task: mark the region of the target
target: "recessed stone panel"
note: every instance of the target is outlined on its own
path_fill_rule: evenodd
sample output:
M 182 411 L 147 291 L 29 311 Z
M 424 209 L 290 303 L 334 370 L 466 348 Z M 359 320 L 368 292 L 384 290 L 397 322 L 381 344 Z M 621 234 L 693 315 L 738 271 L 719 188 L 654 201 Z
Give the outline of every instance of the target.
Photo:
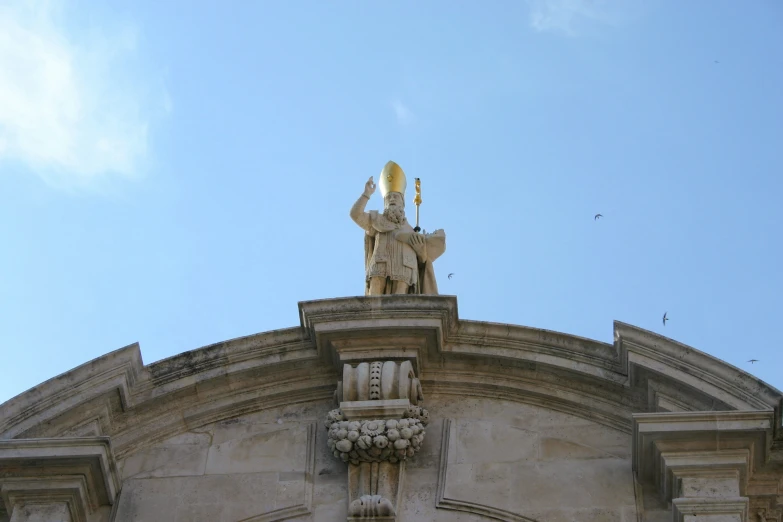
M 178 522 L 268 522 L 308 515 L 311 509 L 315 453 L 316 425 L 310 424 L 247 423 L 240 419 L 235 422 L 225 422 L 207 426 L 194 433 L 178 435 L 154 447 L 143 450 L 125 460 L 124 470 L 126 474 L 116 520 L 135 522 L 166 520 Z M 134 470 L 141 470 L 133 476 Z
M 440 508 L 484 515 L 503 520 L 590 521 L 624 522 L 635 518 L 636 510 L 630 457 L 627 452 L 616 450 L 621 437 L 630 446 L 629 436 L 581 419 L 573 419 L 541 409 L 526 407 L 526 428 L 520 428 L 517 420 L 512 426 L 498 414 L 488 419 L 480 417 L 482 411 L 495 412 L 496 408 L 476 411 L 477 418 L 448 419 L 443 423 L 441 464 L 438 504 Z M 483 401 L 476 401 L 475 408 L 480 409 Z
M 207 459 L 205 473 L 210 474 L 235 473 L 248 473 L 271 470 L 288 471 L 304 471 L 305 467 L 303 452 L 307 442 L 307 426 L 294 426 L 241 436 L 210 447 Z

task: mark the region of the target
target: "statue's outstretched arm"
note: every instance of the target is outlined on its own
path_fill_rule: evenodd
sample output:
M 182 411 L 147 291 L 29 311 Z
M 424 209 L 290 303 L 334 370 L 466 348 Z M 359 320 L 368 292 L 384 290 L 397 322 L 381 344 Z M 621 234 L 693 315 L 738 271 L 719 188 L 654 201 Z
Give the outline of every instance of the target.
M 364 210 L 370 197 L 375 192 L 376 186 L 371 176 L 367 182 L 366 181 L 364 192 L 353 205 L 350 211 L 350 216 L 354 222 L 367 231 L 370 226 L 370 215 L 366 212 Z

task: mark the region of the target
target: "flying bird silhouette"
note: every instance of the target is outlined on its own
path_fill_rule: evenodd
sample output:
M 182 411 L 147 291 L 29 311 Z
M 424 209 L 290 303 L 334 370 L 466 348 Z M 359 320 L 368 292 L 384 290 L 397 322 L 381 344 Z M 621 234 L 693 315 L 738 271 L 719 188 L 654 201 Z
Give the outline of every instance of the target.
M 594 216 L 594 220 L 598 220 L 599 218 L 603 217 L 602 214 L 599 213 Z
M 666 321 L 670 320 L 669 319 L 667 316 L 667 312 L 665 312 L 662 319 L 663 325 L 666 326 Z
M 449 273 L 448 275 L 448 279 L 451 279 L 454 274 L 455 273 Z
M 751 364 L 755 364 L 753 363 L 758 362 L 758 360 L 754 359 L 752 359 L 747 362 L 750 362 Z

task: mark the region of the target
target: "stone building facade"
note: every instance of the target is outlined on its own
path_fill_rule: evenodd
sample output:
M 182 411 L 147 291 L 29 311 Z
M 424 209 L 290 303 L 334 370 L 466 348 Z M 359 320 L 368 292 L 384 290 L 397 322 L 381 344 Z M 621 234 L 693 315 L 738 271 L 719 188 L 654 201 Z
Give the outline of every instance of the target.
M 627 324 L 615 323 L 613 345 L 535 328 L 460 320 L 454 296 L 394 295 L 334 299 L 299 303 L 301 326 L 222 342 L 144 366 L 138 344 L 119 349 L 50 380 L 0 405 L 0 522 L 268 522 L 417 521 L 660 522 L 783 522 L 783 437 L 780 392 L 740 370 L 689 347 Z

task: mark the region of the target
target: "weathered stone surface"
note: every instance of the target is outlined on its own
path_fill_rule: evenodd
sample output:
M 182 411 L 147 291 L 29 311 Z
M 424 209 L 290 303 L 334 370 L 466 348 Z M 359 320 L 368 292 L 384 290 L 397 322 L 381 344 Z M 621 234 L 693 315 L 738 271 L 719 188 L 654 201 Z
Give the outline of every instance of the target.
M 281 516 L 305 515 L 311 513 L 316 456 L 316 425 L 305 418 L 300 422 L 282 421 L 282 412 L 277 410 L 271 418 L 267 415 L 254 415 L 199 427 L 198 431 L 173 437 L 139 453 L 145 456 L 139 460 L 138 454 L 128 457 L 123 464 L 125 479 L 121 501 L 117 512 L 118 520 L 140 521 L 164 519 L 188 521 L 233 521 L 249 519 L 274 520 Z
M 67 503 L 65 502 L 56 502 L 54 503 L 32 504 L 20 504 L 14 512 L 9 522 L 74 522 Z
M 136 344 L 69 371 L 0 406 L 0 444 L 36 444 L 35 439 L 53 439 L 69 445 L 68 437 L 109 437 L 116 462 L 117 497 L 111 505 L 74 480 L 31 475 L 36 466 L 29 460 L 3 468 L 0 454 L 0 522 L 36 519 L 23 500 L 46 490 L 48 510 L 67 506 L 69 518 L 82 516 L 74 506 L 81 502 L 87 522 L 113 522 L 162 520 L 236 522 L 285 520 L 315 522 L 345 521 L 349 516 L 349 466 L 333 455 L 323 423 L 334 402 L 345 365 L 381 362 L 377 398 L 361 404 L 358 386 L 342 397 L 348 420 L 401 419 L 397 412 L 425 396 L 430 421 L 418 451 L 406 460 L 403 486 L 389 493 L 397 521 L 636 521 L 639 514 L 647 522 L 682 520 L 782 521 L 783 463 L 780 392 L 738 370 L 689 347 L 618 322 L 613 345 L 526 327 L 459 320 L 453 296 L 402 296 L 348 298 L 300 303 L 301 326 L 223 342 L 144 367 Z M 357 490 L 358 499 L 376 494 Z
M 555 517 L 592 517 L 594 512 L 596 520 L 621 520 L 625 513 L 635 513 L 635 500 L 629 458 L 616 456 L 599 446 L 587 455 L 567 455 L 554 461 L 544 450 L 543 440 L 551 444 L 551 438 L 541 434 L 541 419 L 545 422 L 544 433 L 550 430 L 555 419 L 545 410 L 515 405 L 514 409 L 523 409 L 529 422 L 525 430 L 511 425 L 501 416 L 480 418 L 480 403 L 475 406 L 479 419 L 463 418 L 443 420 L 441 464 L 439 482 L 438 505 L 443 508 L 479 513 L 516 520 L 549 520 Z M 560 415 L 564 427 L 572 427 L 572 432 L 557 440 L 567 444 L 579 444 L 578 426 L 581 422 L 566 415 Z M 537 418 L 538 409 L 545 419 Z

